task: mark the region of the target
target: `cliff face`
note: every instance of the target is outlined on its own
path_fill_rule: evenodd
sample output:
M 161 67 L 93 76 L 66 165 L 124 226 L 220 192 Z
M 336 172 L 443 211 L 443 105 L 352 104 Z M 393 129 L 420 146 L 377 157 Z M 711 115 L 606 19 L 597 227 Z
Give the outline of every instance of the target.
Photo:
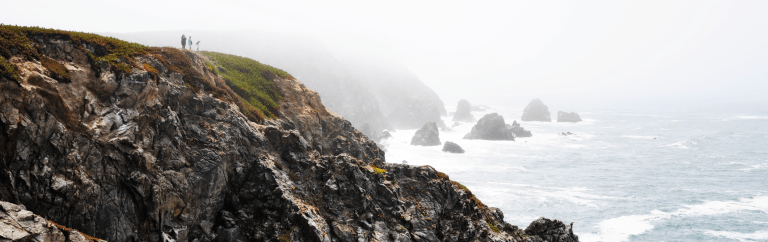
M 13 38 L 28 39 L 29 44 L 0 46 L 4 63 L 0 86 L 0 200 L 22 204 L 29 210 L 47 219 L 90 235 L 111 241 L 159 241 L 166 238 L 182 241 L 540 241 L 557 238 L 561 241 L 577 241 L 570 228 L 559 221 L 544 221 L 532 234 L 504 222 L 501 210 L 483 205 L 470 191 L 432 168 L 385 163 L 383 152 L 348 122 L 324 107 L 318 94 L 289 76 L 261 73 L 279 93 L 278 106 L 262 113 L 250 109 L 230 80 L 224 80 L 214 67 L 223 64 L 197 53 L 169 48 L 135 47 L 143 51 L 119 52 L 114 47 L 126 43 L 64 32 L 0 27 L 0 42 Z M 51 67 L 63 67 L 69 78 L 54 78 L 57 69 Z M 265 119 L 270 110 L 276 118 Z

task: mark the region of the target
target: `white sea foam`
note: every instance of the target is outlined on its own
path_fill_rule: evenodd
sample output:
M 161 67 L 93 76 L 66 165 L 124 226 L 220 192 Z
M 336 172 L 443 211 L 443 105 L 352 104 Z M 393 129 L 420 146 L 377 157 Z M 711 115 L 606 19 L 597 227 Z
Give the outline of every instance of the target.
M 768 212 L 768 196 L 760 196 L 753 198 L 743 198 L 738 201 L 710 201 L 695 205 L 683 205 L 685 207 L 669 213 L 656 210 L 651 211 L 650 214 L 642 215 L 630 215 L 613 218 L 602 221 L 597 226 L 600 232 L 596 234 L 585 234 L 579 235 L 582 241 L 590 242 L 594 241 L 613 242 L 627 241 L 633 235 L 638 235 L 654 229 L 654 222 L 669 219 L 673 217 L 685 217 L 708 216 L 737 212 L 746 210 Z M 715 231 L 723 234 L 732 232 Z M 740 233 L 734 233 L 730 235 L 737 235 Z
M 768 230 L 760 230 L 762 231 L 757 231 L 753 233 L 744 233 L 724 231 L 706 231 L 706 233 L 716 237 L 729 238 L 727 239 L 737 240 L 742 242 L 755 241 L 763 241 L 768 240 Z
M 623 135 L 622 137 L 637 139 L 655 139 L 658 137 L 654 136 L 645 136 L 629 135 Z
M 691 143 L 687 140 L 683 140 L 685 141 L 681 141 L 666 145 L 664 146 L 667 147 L 677 148 L 684 149 L 690 149 L 690 147 L 684 145 L 687 143 Z
M 768 119 L 768 116 L 737 116 L 736 119 L 748 119 L 746 120 L 753 119 Z
M 763 164 L 759 164 L 753 165 L 748 168 L 739 169 L 739 170 L 749 172 L 753 170 L 759 170 L 768 168 L 768 163 L 761 163 Z

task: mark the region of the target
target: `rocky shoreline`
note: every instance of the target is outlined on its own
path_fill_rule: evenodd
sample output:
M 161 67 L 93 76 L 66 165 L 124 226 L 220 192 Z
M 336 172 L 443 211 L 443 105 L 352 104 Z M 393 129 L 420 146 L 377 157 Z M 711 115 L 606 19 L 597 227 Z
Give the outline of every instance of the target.
M 556 220 L 540 219 L 524 230 L 504 222 L 502 211 L 485 205 L 464 186 L 432 168 L 386 163 L 381 149 L 347 121 L 324 107 L 318 94 L 291 77 L 265 75 L 280 93 L 276 118 L 255 119 L 237 105 L 237 96 L 226 91 L 229 83 L 216 72 L 211 59 L 198 53 L 170 48 L 160 48 L 123 58 L 107 59 L 117 51 L 110 48 L 126 44 L 113 39 L 102 42 L 88 34 L 37 30 L 2 26 L 0 38 L 29 38 L 29 50 L 2 50 L 4 64 L 12 65 L 18 76 L 0 76 L 0 170 L 0 200 L 22 205 L 39 216 L 98 238 L 114 241 L 495 241 L 579 241 L 570 226 Z M 59 64 L 71 77 L 65 81 L 53 77 L 52 69 L 39 62 L 43 56 Z M 8 228 L 0 223 L 0 231 Z

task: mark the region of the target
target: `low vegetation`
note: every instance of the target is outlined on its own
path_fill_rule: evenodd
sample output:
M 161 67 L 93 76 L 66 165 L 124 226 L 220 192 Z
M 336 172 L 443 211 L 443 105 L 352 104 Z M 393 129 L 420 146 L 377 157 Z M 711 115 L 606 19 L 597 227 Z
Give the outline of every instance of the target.
M 275 118 L 278 110 L 278 101 L 282 98 L 273 81 L 276 78 L 287 78 L 291 76 L 284 71 L 248 58 L 220 53 L 203 51 L 201 53 L 209 57 L 214 61 L 213 66 L 206 64 L 208 69 L 220 75 L 225 79 L 226 83 L 237 95 L 241 100 L 243 104 L 242 111 L 247 115 L 254 111 L 267 118 Z
M 20 56 L 29 60 L 35 60 L 43 62 L 41 55 L 41 43 L 34 42 L 36 39 L 43 38 L 59 39 L 69 41 L 73 48 L 84 50 L 88 57 L 90 63 L 94 66 L 99 66 L 106 65 L 113 71 L 120 74 L 129 74 L 132 67 L 142 68 L 135 63 L 133 58 L 138 55 L 146 54 L 151 48 L 142 45 L 121 40 L 115 38 L 102 36 L 94 34 L 43 28 L 37 27 L 27 27 L 7 25 L 0 25 L 0 55 L 6 58 L 13 56 Z M 19 80 L 10 76 L 6 76 L 7 72 L 5 70 L 2 74 L 7 77 L 17 81 Z M 51 72 L 62 75 L 61 70 L 51 70 Z

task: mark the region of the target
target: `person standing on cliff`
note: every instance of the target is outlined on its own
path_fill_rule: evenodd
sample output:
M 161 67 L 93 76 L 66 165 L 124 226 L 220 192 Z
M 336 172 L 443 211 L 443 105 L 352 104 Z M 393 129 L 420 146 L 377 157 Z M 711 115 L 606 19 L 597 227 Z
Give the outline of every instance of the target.
M 200 41 L 197 41 L 196 43 L 197 51 L 199 51 L 199 45 Z
M 187 40 L 186 36 L 183 34 L 181 38 L 182 49 L 185 49 Z
M 190 37 L 192 36 L 188 37 L 188 43 L 191 51 L 193 43 L 192 41 L 192 37 Z

